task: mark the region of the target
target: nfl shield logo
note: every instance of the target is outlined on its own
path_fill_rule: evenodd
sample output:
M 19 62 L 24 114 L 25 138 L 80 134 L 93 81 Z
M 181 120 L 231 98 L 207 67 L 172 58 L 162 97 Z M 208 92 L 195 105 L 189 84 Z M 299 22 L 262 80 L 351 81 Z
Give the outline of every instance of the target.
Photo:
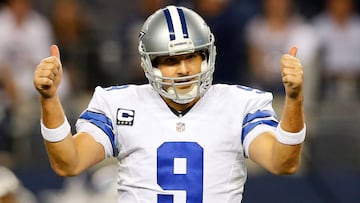
M 185 123 L 179 122 L 180 123 L 176 123 L 176 131 L 179 132 L 184 132 L 185 130 Z

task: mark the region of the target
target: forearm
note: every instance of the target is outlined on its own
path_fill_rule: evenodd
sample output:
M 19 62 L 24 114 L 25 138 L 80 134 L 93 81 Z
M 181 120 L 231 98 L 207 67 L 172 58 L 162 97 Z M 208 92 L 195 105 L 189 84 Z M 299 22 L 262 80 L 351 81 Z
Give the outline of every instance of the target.
M 303 106 L 303 99 L 301 94 L 300 98 L 290 98 L 286 97 L 285 102 L 283 113 L 281 117 L 280 125 L 283 130 L 294 133 L 301 131 L 305 126 L 304 127 L 305 122 Z
M 46 149 L 52 167 L 56 173 L 62 176 L 65 175 L 71 175 L 75 169 L 78 162 L 77 159 L 77 153 L 76 146 L 73 139 L 70 130 L 67 136 L 63 140 L 56 142 L 52 142 L 45 140 Z M 42 120 L 43 124 L 46 128 L 51 129 L 57 128 L 63 124 L 66 118 L 59 97 L 55 96 L 54 98 L 45 98 L 41 97 L 41 101 Z
M 290 139 L 293 141 L 289 143 L 280 142 L 279 136 L 282 132 L 277 131 L 277 138 L 274 144 L 273 153 L 273 160 L 274 166 L 278 174 L 290 174 L 295 173 L 300 163 L 302 143 L 294 140 L 301 140 L 301 132 L 305 127 L 304 121 L 303 104 L 303 99 L 301 94 L 301 97 L 296 99 L 294 98 L 286 98 L 285 103 L 283 114 L 280 123 L 280 127 L 284 133 L 291 133 L 283 136 L 293 136 L 295 137 Z M 299 138 L 294 138 L 297 136 Z

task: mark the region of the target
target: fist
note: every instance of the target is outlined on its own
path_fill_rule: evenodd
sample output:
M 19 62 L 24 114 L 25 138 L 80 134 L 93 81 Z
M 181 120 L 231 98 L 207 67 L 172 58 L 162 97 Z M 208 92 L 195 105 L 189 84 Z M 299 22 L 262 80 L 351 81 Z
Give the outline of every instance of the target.
M 284 85 L 285 89 L 286 96 L 287 96 L 291 98 L 297 98 L 302 94 L 303 78 L 303 68 L 301 62 L 296 56 L 297 52 L 297 48 L 292 46 L 290 50 L 289 50 L 288 54 L 284 54 L 281 58 L 280 65 L 281 63 L 281 71 L 282 81 Z
M 36 89 L 40 94 L 42 97 L 47 98 L 51 98 L 57 95 L 57 90 L 61 80 L 62 76 L 62 65 L 60 59 L 60 53 L 58 47 L 55 45 L 51 45 L 50 50 L 51 56 L 46 58 L 42 60 L 36 68 L 34 75 L 34 85 Z

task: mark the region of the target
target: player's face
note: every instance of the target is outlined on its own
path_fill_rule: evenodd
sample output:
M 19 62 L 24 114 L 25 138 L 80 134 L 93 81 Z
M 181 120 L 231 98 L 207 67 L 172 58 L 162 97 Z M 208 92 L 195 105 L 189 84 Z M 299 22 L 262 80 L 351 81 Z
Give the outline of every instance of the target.
M 202 60 L 203 60 L 200 52 L 193 52 L 195 53 L 172 56 L 162 56 L 157 59 L 157 67 L 161 72 L 163 77 L 175 78 L 179 78 L 193 75 L 198 74 L 201 72 L 201 66 Z M 188 89 L 191 85 L 184 85 L 180 86 L 176 86 L 179 91 Z M 191 78 L 193 79 L 181 80 L 181 79 L 174 81 L 177 82 L 188 82 L 196 80 L 198 80 L 198 78 Z M 165 81 L 163 82 L 167 82 L 169 81 Z

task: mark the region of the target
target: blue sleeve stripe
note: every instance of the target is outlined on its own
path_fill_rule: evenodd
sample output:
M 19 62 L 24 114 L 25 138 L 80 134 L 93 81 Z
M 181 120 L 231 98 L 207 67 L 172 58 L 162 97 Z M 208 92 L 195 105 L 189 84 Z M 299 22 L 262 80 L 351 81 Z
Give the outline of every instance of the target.
M 266 110 L 260 111 L 262 110 L 260 110 L 256 111 L 257 112 L 246 114 L 248 115 L 244 118 L 243 125 L 245 125 L 250 122 L 256 119 L 261 118 L 273 117 L 276 118 L 276 116 L 274 112 L 272 111 Z
M 245 138 L 251 130 L 255 128 L 257 126 L 263 124 L 268 125 L 273 127 L 277 127 L 278 123 L 277 121 L 273 120 L 262 120 L 255 122 L 251 123 L 244 127 L 242 131 L 242 135 L 241 140 L 242 138 L 242 143 L 243 143 Z
M 115 137 L 113 131 L 112 132 L 113 128 L 112 125 L 110 121 L 105 115 L 98 113 L 87 111 L 80 115 L 81 120 L 82 119 L 83 119 L 87 120 L 102 130 L 108 137 L 111 143 L 113 150 L 113 156 L 116 156 L 117 152 L 117 149 L 115 143 Z
M 110 119 L 103 114 L 89 111 L 86 111 L 80 115 L 80 118 L 88 120 L 93 120 L 91 119 L 98 120 L 111 127 L 112 130 L 113 128 L 112 123 Z

